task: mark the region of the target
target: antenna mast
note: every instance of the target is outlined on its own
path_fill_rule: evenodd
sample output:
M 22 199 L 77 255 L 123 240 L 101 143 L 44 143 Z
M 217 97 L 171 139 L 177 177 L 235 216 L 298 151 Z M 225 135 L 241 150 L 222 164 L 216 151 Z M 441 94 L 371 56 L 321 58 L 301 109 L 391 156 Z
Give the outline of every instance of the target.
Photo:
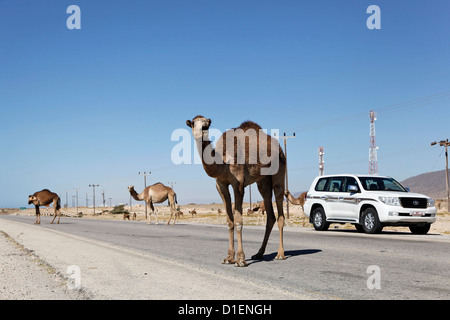
M 378 147 L 376 146 L 375 127 L 376 114 L 374 111 L 370 111 L 369 115 L 370 117 L 370 129 L 369 150 L 369 174 L 372 175 L 378 175 L 377 153 L 377 151 Z
M 323 146 L 320 146 L 318 150 L 319 162 L 319 174 L 320 176 L 324 175 L 324 150 Z

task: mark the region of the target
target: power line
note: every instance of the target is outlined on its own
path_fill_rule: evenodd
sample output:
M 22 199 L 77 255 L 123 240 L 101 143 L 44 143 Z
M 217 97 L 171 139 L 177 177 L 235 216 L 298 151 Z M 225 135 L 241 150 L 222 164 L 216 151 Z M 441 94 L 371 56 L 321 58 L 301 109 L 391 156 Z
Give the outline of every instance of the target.
M 384 106 L 378 108 L 374 108 L 373 111 L 375 111 L 379 114 L 387 114 L 417 107 L 421 107 L 450 100 L 450 90 L 430 95 L 413 99 L 398 103 Z M 367 111 L 359 113 L 350 114 L 335 118 L 315 123 L 305 126 L 301 128 L 296 128 L 296 130 L 301 132 L 320 129 L 332 126 L 340 125 L 344 122 L 350 122 L 357 121 L 363 119 L 367 116 Z

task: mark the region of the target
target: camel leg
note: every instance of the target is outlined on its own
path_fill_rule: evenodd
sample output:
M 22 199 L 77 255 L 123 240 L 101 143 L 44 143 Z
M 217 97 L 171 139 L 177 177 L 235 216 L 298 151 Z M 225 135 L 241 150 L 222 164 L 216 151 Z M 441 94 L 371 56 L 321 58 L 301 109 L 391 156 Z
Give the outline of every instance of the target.
M 54 224 L 53 223 L 55 219 L 57 214 L 56 209 L 55 211 L 54 216 L 50 224 Z
M 54 216 L 50 224 L 54 224 L 53 223 L 58 213 L 57 204 L 57 200 L 54 200 L 53 202 L 54 212 Z M 59 217 L 58 219 L 58 224 L 59 222 Z
M 277 256 L 274 258 L 277 260 L 282 260 L 286 259 L 284 252 L 283 239 L 283 230 L 285 223 L 285 219 L 283 209 L 283 200 L 284 188 L 278 184 L 277 184 L 273 186 L 276 201 L 278 216 L 279 240 L 279 246 Z
M 236 256 L 236 260 L 237 260 L 235 265 L 239 267 L 243 267 L 247 266 L 245 259 L 245 255 L 244 253 L 242 237 L 243 221 L 242 209 L 244 193 L 244 187 L 243 183 L 233 187 L 234 190 L 235 200 L 234 225 L 237 232 L 237 238 L 238 248 Z
M 176 225 L 175 224 L 177 217 L 177 213 L 176 215 L 175 212 L 175 204 L 174 197 L 169 196 L 170 209 L 171 213 L 170 217 L 167 223 L 167 225 L 169 225 L 171 220 L 174 215 L 175 214 L 174 220 L 172 225 Z
M 39 206 L 36 205 L 35 207 L 36 211 L 36 219 L 35 224 L 40 224 L 40 215 Z
M 229 236 L 229 246 L 228 253 L 227 257 L 223 260 L 223 264 L 235 264 L 236 262 L 235 258 L 234 239 L 234 220 L 231 203 L 231 197 L 229 192 L 228 185 L 223 183 L 216 180 L 216 187 L 221 197 L 225 207 L 227 215 L 227 221 Z
M 271 176 L 267 176 L 261 180 L 257 183 L 258 189 L 263 198 L 267 216 L 266 227 L 264 238 L 261 247 L 258 252 L 258 253 L 251 257 L 254 260 L 262 260 L 267 244 L 271 231 L 275 222 L 276 221 L 272 203 L 272 189 Z
M 158 222 L 158 217 L 156 213 L 155 214 L 155 210 L 152 202 L 151 202 L 147 203 L 148 210 L 149 209 L 150 209 L 149 212 L 148 220 L 147 224 L 151 225 L 151 217 L 154 213 L 156 221 L 155 223 L 157 226 Z

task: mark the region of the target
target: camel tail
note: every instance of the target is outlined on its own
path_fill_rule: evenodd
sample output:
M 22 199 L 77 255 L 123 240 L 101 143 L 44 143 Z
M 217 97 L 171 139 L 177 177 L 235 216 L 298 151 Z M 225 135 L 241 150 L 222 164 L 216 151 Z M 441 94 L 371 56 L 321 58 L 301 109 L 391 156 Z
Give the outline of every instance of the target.
M 174 194 L 174 198 L 175 204 L 179 204 L 177 202 L 177 196 L 175 192 Z
M 60 206 L 61 201 L 60 198 L 58 198 L 56 206 L 56 209 L 59 210 L 61 209 L 61 204 Z

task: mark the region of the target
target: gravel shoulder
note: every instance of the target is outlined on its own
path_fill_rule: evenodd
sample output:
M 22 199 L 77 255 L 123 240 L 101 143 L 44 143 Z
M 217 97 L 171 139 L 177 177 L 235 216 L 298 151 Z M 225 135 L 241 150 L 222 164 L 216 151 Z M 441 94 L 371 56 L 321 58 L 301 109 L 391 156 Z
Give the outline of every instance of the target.
M 59 274 L 54 268 L 43 261 L 38 257 L 18 243 L 6 233 L 0 230 L 0 300 L 83 300 L 89 298 L 83 292 L 75 290 L 69 290 L 66 284 L 66 279 Z

